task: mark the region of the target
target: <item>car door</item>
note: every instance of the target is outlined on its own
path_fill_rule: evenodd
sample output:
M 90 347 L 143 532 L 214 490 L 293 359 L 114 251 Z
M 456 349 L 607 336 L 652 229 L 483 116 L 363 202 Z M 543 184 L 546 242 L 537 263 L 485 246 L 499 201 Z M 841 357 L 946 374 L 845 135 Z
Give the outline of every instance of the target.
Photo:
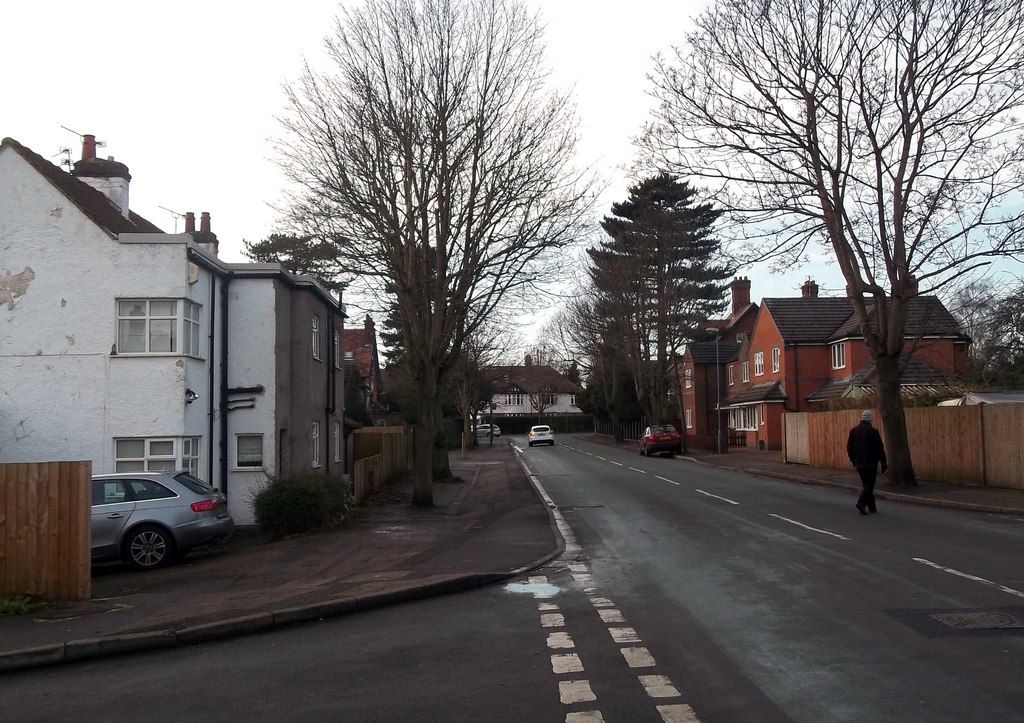
M 119 558 L 120 534 L 135 510 L 136 503 L 131 500 L 124 479 L 99 479 L 92 481 L 92 501 L 91 512 L 92 560 L 97 561 Z

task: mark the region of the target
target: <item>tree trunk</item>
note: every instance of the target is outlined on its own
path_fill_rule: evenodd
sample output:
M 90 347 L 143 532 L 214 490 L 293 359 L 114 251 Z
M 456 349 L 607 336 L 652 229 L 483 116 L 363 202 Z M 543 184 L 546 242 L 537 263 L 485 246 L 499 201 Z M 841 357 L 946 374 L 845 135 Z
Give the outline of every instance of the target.
M 433 476 L 431 463 L 435 431 L 432 405 L 423 405 L 415 424 L 414 457 L 414 476 L 413 505 L 419 507 L 433 507 Z
M 917 485 L 910 455 L 905 412 L 900 399 L 900 373 L 895 359 L 886 356 L 876 358 L 878 401 L 879 410 L 885 434 L 885 448 L 887 460 L 889 482 L 894 485 Z
M 454 477 L 451 471 L 448 450 L 448 439 L 447 430 L 444 423 L 444 416 L 439 399 L 433 406 L 433 417 L 435 421 L 435 429 L 431 459 L 432 477 L 434 481 L 443 481 L 450 480 Z

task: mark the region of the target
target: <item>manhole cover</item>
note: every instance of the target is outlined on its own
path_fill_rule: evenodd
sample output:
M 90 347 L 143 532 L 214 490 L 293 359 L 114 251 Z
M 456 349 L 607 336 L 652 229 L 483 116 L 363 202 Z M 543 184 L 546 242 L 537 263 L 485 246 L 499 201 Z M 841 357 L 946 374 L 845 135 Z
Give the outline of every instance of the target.
M 951 628 L 963 630 L 1011 629 L 1024 629 L 1024 620 L 1012 613 L 1000 611 L 974 611 L 970 612 L 930 613 L 930 617 Z

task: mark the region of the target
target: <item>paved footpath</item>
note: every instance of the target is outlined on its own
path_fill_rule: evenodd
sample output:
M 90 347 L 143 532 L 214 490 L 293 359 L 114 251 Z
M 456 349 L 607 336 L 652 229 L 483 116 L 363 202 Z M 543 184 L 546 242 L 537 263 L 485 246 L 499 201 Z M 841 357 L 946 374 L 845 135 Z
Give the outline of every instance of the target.
M 564 546 L 548 507 L 532 485 L 507 438 L 467 453 L 451 452 L 450 463 L 457 482 L 435 484 L 433 509 L 413 509 L 408 482 L 392 483 L 339 530 L 264 544 L 254 532 L 240 531 L 230 543 L 198 551 L 180 563 L 161 570 L 137 572 L 115 567 L 94 570 L 91 600 L 54 605 L 28 615 L 0 617 L 0 672 L 185 644 L 272 629 L 431 596 L 460 591 L 511 578 L 561 555 Z M 854 470 L 831 470 L 782 463 L 778 452 L 733 451 L 725 455 L 699 453 L 678 459 L 679 464 L 707 464 L 795 482 L 849 488 L 852 504 L 860 483 Z M 882 499 L 964 508 L 1024 516 L 1024 490 L 1002 490 L 923 482 L 911 490 L 889 487 L 881 477 L 876 493 Z M 612 438 L 580 434 L 581 439 L 613 445 Z

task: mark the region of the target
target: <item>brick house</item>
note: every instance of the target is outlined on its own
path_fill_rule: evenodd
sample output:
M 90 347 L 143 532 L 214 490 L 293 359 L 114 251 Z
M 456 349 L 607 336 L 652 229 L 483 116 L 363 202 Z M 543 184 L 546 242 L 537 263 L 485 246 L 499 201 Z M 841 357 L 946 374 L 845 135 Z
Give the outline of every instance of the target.
M 381 391 L 381 371 L 376 337 L 375 324 L 371 316 L 367 314 L 363 328 L 347 328 L 342 331 L 344 361 L 347 368 L 358 375 L 364 395 L 364 403 L 372 419 L 377 419 L 383 412 L 379 399 Z
M 276 264 L 227 263 L 220 259 L 209 215 L 186 214 L 185 233 L 168 234 L 129 209 L 129 167 L 112 159 L 97 159 L 95 137 L 86 135 L 81 158 L 69 174 L 11 138 L 0 141 L 0 301 L 6 301 L 0 327 L 0 462 L 90 459 L 94 473 L 188 469 L 225 493 L 236 524 L 253 524 L 250 494 L 271 475 L 284 476 L 309 472 L 336 474 L 346 471 L 342 364 L 330 341 L 345 319 L 340 301 L 311 278 L 290 274 Z
M 720 360 L 721 401 L 728 444 L 766 449 L 780 449 L 782 439 L 782 415 L 786 412 L 811 411 L 839 403 L 846 398 L 871 396 L 874 392 L 874 365 L 860 331 L 851 300 L 844 297 L 818 297 L 818 285 L 812 279 L 803 284 L 801 298 L 763 298 L 750 334 L 743 336 L 733 357 L 731 345 Z M 960 388 L 960 375 L 966 370 L 968 340 L 959 325 L 937 297 L 923 296 L 911 300 L 907 326 L 902 386 L 907 395 Z M 706 348 L 696 352 L 700 359 L 707 358 Z M 701 342 L 704 347 L 715 342 Z

